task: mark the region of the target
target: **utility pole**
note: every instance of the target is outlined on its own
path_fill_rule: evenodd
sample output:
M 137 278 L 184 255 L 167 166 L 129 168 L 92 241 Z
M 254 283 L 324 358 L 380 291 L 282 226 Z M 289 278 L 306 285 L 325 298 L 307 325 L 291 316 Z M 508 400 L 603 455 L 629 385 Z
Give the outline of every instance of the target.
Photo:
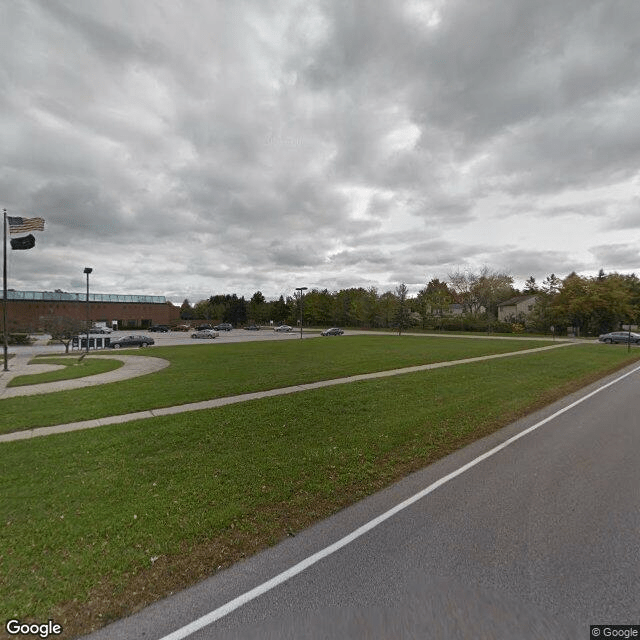
M 89 294 L 89 274 L 91 274 L 93 269 L 89 267 L 85 267 L 84 272 L 86 275 L 87 286 L 86 287 L 86 349 L 86 353 L 89 354 L 89 344 L 90 322 L 90 317 Z
M 308 289 L 306 288 L 308 287 L 297 287 L 295 290 L 299 292 L 300 312 L 300 338 L 301 340 L 303 336 L 302 331 L 303 333 L 303 291 Z

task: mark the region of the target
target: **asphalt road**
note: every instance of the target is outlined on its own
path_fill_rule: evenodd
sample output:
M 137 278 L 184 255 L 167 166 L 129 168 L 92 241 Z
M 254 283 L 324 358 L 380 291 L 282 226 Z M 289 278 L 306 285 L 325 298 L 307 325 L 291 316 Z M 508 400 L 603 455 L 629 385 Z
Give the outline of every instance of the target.
M 354 638 L 587 639 L 590 625 L 640 623 L 640 416 L 638 410 L 640 367 L 624 377 L 619 373 L 469 446 L 265 552 L 90 636 L 92 640 L 131 638 L 161 640 L 229 638 Z M 573 406 L 574 402 L 613 380 L 618 381 Z M 362 534 L 345 541 L 354 532 Z

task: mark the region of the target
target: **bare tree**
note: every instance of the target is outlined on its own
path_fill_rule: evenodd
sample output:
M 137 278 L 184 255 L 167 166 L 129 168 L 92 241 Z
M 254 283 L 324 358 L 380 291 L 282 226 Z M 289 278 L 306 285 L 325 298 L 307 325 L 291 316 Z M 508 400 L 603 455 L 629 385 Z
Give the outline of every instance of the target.
M 507 273 L 492 271 L 485 265 L 477 274 L 471 271 L 458 271 L 448 274 L 450 286 L 454 290 L 463 306 L 464 311 L 475 314 L 486 312 L 494 318 L 497 314 L 497 304 L 515 294 L 513 287 L 513 278 Z
M 463 313 L 471 312 L 471 295 L 472 275 L 470 271 L 462 271 L 458 270 L 448 274 L 449 284 L 450 288 L 454 292 L 458 302 L 462 305 Z
M 79 320 L 67 317 L 59 316 L 46 316 L 41 318 L 43 327 L 46 333 L 50 334 L 52 339 L 61 343 L 65 346 L 65 352 L 69 354 L 69 348 L 73 338 L 79 335 L 82 331 L 86 331 L 86 321 Z
M 479 274 L 473 274 L 473 281 L 471 287 L 472 297 L 476 313 L 480 312 L 483 308 L 490 318 L 497 318 L 497 306 L 500 302 L 510 298 L 517 293 L 513 287 L 513 277 L 506 273 L 494 271 L 490 271 L 488 267 L 484 265 Z

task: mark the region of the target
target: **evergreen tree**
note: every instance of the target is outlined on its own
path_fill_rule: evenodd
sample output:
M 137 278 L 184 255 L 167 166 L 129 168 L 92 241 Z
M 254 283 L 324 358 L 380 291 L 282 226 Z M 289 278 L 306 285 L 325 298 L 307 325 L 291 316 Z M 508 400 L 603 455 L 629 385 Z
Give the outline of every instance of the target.
M 190 304 L 188 299 L 185 299 L 182 304 L 180 308 L 180 315 L 181 319 L 186 320 L 191 320 L 194 316 L 194 312 Z
M 538 287 L 534 276 L 530 276 L 526 281 L 523 291 L 523 294 L 527 295 L 531 295 L 535 294 L 539 292 L 539 288 Z

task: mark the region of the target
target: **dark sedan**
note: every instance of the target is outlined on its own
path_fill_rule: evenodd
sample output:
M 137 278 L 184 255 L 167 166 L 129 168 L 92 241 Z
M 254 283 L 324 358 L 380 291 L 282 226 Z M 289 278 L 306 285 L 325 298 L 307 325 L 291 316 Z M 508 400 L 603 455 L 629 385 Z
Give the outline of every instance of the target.
M 260 326 L 253 324 L 255 325 L 250 325 L 243 328 L 246 330 L 254 331 L 258 331 L 260 330 Z
M 221 324 L 214 326 L 214 330 L 219 331 L 230 331 L 234 328 L 233 327 L 230 323 L 221 323 Z
M 170 330 L 169 326 L 163 325 L 154 325 L 149 328 L 149 331 L 154 332 L 169 332 Z
M 637 344 L 640 344 L 640 334 L 632 332 L 626 331 L 618 331 L 605 334 L 599 336 L 598 340 L 605 343 L 622 343 L 626 344 L 629 342 Z
M 129 336 L 123 337 L 111 340 L 108 346 L 115 349 L 131 347 L 144 347 L 154 344 L 154 339 L 148 336 L 142 335 L 131 335 Z

